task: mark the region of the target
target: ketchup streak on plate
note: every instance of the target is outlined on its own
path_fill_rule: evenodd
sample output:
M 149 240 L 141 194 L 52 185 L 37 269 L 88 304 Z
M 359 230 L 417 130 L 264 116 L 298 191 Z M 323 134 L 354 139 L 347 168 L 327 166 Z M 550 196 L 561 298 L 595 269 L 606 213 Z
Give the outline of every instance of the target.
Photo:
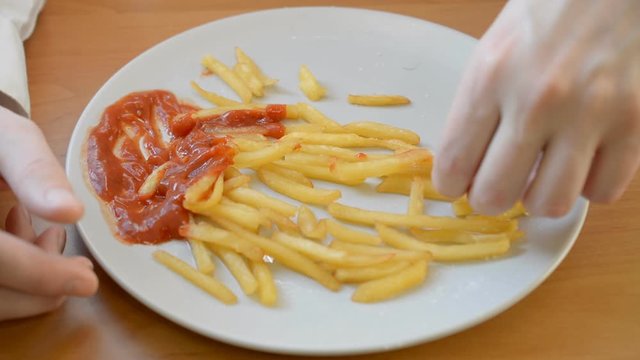
M 87 142 L 87 171 L 89 180 L 96 194 L 104 201 L 113 217 L 118 237 L 128 243 L 154 244 L 181 238 L 178 232 L 179 227 L 188 221 L 188 212 L 181 206 L 186 188 L 204 174 L 216 176 L 232 165 L 235 152 L 231 137 L 224 133 L 258 133 L 278 139 L 284 135 L 284 126 L 279 122 L 285 117 L 286 109 L 284 105 L 268 105 L 265 109 L 249 110 L 235 110 L 205 118 L 196 119 L 192 116 L 198 109 L 193 106 L 179 102 L 174 94 L 160 89 L 129 94 L 108 107 L 104 112 L 99 124 L 91 130 Z M 151 197 L 144 198 L 138 195 L 138 190 L 153 169 L 167 162 L 169 164 L 157 190 Z

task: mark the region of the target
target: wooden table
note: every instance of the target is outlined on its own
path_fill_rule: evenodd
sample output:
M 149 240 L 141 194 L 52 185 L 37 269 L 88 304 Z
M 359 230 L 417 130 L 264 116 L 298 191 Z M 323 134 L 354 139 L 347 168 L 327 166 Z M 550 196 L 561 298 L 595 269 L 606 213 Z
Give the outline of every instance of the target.
M 636 177 L 623 199 L 612 205 L 593 205 L 578 243 L 553 275 L 527 298 L 500 315 L 474 328 L 438 341 L 406 349 L 360 358 L 377 359 L 455 358 L 460 359 L 522 359 L 581 358 L 622 359 L 640 358 L 640 177 Z M 41 15 L 34 35 L 26 44 L 26 50 L 34 119 L 42 128 L 60 160 L 64 159 L 68 140 L 81 111 L 99 87 L 118 69 L 142 51 L 170 36 L 200 24 L 224 17 L 264 8 L 299 5 L 338 5 L 378 9 L 410 15 L 446 25 L 477 37 L 485 31 L 505 1 L 475 0 L 401 0 L 300 1 L 294 2 L 279 1 L 145 0 L 50 0 Z M 272 359 L 280 356 L 255 352 L 223 344 L 190 332 L 153 313 L 122 290 L 99 268 L 101 286 L 97 295 L 89 299 L 72 299 L 54 313 L 29 319 L 0 323 L 0 359 L 159 359 L 175 359 L 209 357 L 219 359 Z M 69 254 L 89 254 L 77 236 L 74 232 L 65 251 Z M 0 196 L 0 216 L 4 216 L 14 200 L 6 193 Z

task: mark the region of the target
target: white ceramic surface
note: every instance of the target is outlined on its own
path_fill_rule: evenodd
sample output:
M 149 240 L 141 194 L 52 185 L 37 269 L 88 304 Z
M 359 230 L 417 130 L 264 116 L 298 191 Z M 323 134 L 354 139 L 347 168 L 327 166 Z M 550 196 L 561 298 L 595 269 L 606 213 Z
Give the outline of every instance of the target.
M 75 190 L 86 205 L 86 215 L 77 226 L 90 251 L 112 278 L 134 297 L 166 318 L 203 335 L 236 345 L 273 352 L 299 354 L 350 354 L 388 350 L 436 339 L 462 330 L 487 319 L 511 306 L 538 286 L 556 267 L 570 249 L 582 225 L 588 205 L 582 199 L 563 219 L 527 219 L 521 222 L 527 236 L 508 256 L 494 261 L 452 265 L 433 264 L 427 283 L 414 292 L 393 301 L 367 305 L 352 303 L 349 298 L 354 288 L 347 286 L 338 293 L 329 292 L 313 281 L 281 268 L 274 268 L 281 301 L 276 308 L 265 308 L 244 294 L 221 265 L 217 275 L 240 296 L 236 306 L 223 305 L 153 261 L 150 256 L 155 246 L 126 246 L 113 237 L 94 196 L 82 176 L 82 148 L 88 129 L 97 123 L 104 108 L 129 92 L 157 88 L 171 90 L 181 97 L 202 103 L 189 87 L 189 80 L 197 79 L 204 86 L 230 97 L 236 96 L 215 77 L 200 77 L 202 56 L 210 52 L 228 64 L 233 63 L 234 46 L 241 46 L 268 74 L 281 80 L 263 101 L 273 103 L 305 101 L 297 87 L 297 71 L 300 64 L 307 64 L 329 90 L 327 99 L 317 103 L 317 107 L 339 121 L 374 120 L 411 128 L 420 133 L 426 146 L 435 147 L 462 70 L 476 42 L 470 37 L 450 29 L 420 20 L 388 13 L 342 8 L 289 8 L 247 14 L 205 24 L 169 39 L 138 56 L 114 75 L 96 94 L 79 119 L 68 150 L 67 170 Z M 406 198 L 394 195 L 376 194 L 365 185 L 354 190 L 343 190 L 343 203 L 369 208 L 403 212 L 406 207 Z M 348 105 L 345 100 L 348 93 L 397 93 L 409 96 L 414 102 L 409 107 L 367 108 Z M 192 263 L 188 247 L 184 242 L 174 241 L 160 246 Z M 449 208 L 446 204 L 431 202 L 426 205 L 429 213 L 446 214 Z

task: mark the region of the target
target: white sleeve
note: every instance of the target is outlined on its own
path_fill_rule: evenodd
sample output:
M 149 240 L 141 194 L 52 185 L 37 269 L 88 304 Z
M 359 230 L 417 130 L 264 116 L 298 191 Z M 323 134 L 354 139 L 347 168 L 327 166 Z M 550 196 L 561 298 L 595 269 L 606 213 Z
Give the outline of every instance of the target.
M 23 41 L 27 39 L 33 31 L 38 14 L 44 4 L 45 0 L 0 0 L 0 55 L 0 101 L 0 105 L 23 115 L 28 115 L 30 111 L 30 105 L 25 61 L 24 56 Z

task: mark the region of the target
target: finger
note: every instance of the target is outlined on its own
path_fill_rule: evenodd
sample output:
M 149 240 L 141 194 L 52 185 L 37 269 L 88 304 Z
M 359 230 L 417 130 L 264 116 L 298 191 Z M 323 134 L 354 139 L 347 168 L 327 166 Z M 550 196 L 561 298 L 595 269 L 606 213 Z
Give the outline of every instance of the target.
M 64 246 L 66 242 L 66 232 L 63 226 L 54 225 L 45 230 L 43 233 L 38 236 L 34 243 L 37 246 L 43 250 L 47 253 L 54 254 L 59 254 L 63 252 Z
M 540 165 L 531 184 L 524 197 L 524 205 L 531 214 L 540 216 L 559 217 L 566 214 L 570 210 L 584 187 L 588 172 L 595 153 L 595 146 L 585 141 L 570 140 L 565 136 L 558 136 L 552 140 L 544 151 Z
M 640 165 L 640 147 L 636 144 L 621 141 L 616 143 L 610 144 L 600 149 L 597 153 L 592 164 L 583 193 L 590 201 L 608 203 L 616 200 L 620 198 L 637 171 Z
M 29 121 L 6 109 L 0 107 L 0 155 L 0 173 L 23 204 L 33 213 L 49 220 L 61 222 L 73 222 L 79 219 L 83 211 L 82 205 L 71 192 L 71 188 L 60 165 L 47 144 L 42 132 L 33 122 Z
M 496 215 L 509 209 L 523 194 L 532 171 L 544 144 L 541 137 L 528 134 L 524 131 L 512 125 L 522 123 L 515 121 L 508 120 L 502 122 L 485 156 L 475 177 L 469 193 L 469 200 L 474 210 L 484 214 Z
M 60 296 L 50 297 L 40 296 L 22 293 L 14 290 L 4 288 L 0 288 L 0 321 L 27 317 L 42 314 L 53 310 L 59 307 L 64 303 L 65 297 Z
M 11 209 L 8 214 L 5 223 L 5 230 L 19 238 L 23 239 L 29 242 L 34 242 L 37 236 L 32 226 L 31 216 L 23 205 L 18 204 Z
M 494 94 L 498 76 L 501 70 L 500 54 L 493 55 L 488 53 L 481 44 L 473 57 L 464 74 L 457 91 L 443 134 L 442 141 L 435 159 L 433 178 L 434 185 L 439 192 L 450 197 L 457 197 L 466 192 L 497 126 L 499 119 L 499 107 Z
M 7 233 L 0 232 L 0 286 L 35 295 L 50 296 L 70 295 L 79 296 L 90 296 L 97 290 L 98 280 L 92 269 L 91 261 L 83 257 L 66 258 L 60 255 L 50 254 Z
M 10 189 L 8 185 L 4 179 L 0 176 L 0 191 L 8 190 Z

